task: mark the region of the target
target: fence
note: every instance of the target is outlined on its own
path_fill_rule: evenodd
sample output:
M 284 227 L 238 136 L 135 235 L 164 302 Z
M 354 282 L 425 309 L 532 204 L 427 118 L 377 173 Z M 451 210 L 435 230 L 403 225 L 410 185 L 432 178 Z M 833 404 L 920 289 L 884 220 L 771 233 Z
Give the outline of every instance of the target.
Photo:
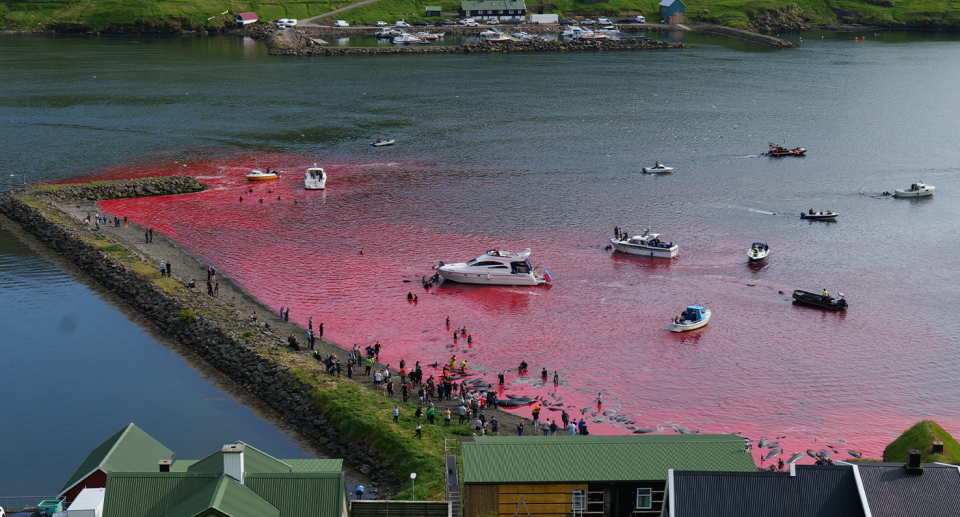
M 35 508 L 37 504 L 44 500 L 51 500 L 58 499 L 58 496 L 54 495 L 50 495 L 46 496 L 0 496 L 0 507 L 2 507 L 6 513 L 10 513 L 28 508 Z

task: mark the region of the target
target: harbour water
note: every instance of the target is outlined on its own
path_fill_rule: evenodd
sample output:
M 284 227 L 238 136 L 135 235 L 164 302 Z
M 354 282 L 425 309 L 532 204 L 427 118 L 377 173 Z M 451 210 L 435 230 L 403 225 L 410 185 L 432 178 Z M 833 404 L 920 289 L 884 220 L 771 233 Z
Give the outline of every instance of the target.
M 383 342 L 385 363 L 469 359 L 470 369 L 492 381 L 496 371 L 514 372 L 520 360 L 559 374 L 560 386 L 508 372 L 506 393 L 542 396 L 577 415 L 586 409 L 593 433 L 630 433 L 619 415 L 645 429 L 743 433 L 750 438 L 778 437 L 786 453 L 832 445 L 878 458 L 887 442 L 918 419 L 933 418 L 950 430 L 960 423 L 953 380 L 960 370 L 952 351 L 960 340 L 954 304 L 960 295 L 953 258 L 959 253 L 957 199 L 959 108 L 937 92 L 950 91 L 960 78 L 957 34 L 805 34 L 799 48 L 783 52 L 686 33 L 690 49 L 673 52 L 515 55 L 369 56 L 354 58 L 272 59 L 256 43 L 240 39 L 11 38 L 0 40 L 0 64 L 12 79 L 1 85 L 0 150 L 33 181 L 131 177 L 186 172 L 215 187 L 201 195 L 103 203 L 104 209 L 167 232 L 272 306 L 293 306 L 292 319 L 324 321 L 327 337 L 345 346 Z M 555 278 L 553 285 L 539 288 L 486 288 L 446 285 L 425 292 L 415 280 L 440 261 L 461 261 L 496 247 L 517 250 L 529 247 Z M 680 257 L 672 261 L 630 258 L 604 250 L 616 224 L 638 234 L 648 228 L 681 245 Z M 828 314 L 789 303 L 792 289 L 820 290 L 845 293 L 850 310 Z M 694 301 L 714 310 L 706 329 L 680 336 L 666 331 L 670 319 Z M 257 165 L 289 171 L 279 182 L 249 191 L 242 175 Z M 893 200 L 879 195 L 921 180 L 938 188 L 933 199 Z M 301 171 L 315 162 L 328 169 L 328 190 L 308 193 L 301 188 Z M 769 141 L 810 148 L 807 157 L 774 159 L 762 155 Z M 747 266 L 745 252 L 753 241 L 768 242 L 773 252 L 765 266 Z M 810 208 L 839 210 L 837 223 L 802 222 L 798 214 Z M 657 160 L 677 168 L 673 175 L 645 176 L 639 169 Z M 442 324 L 447 315 L 474 336 L 470 348 Z M 373 149 L 366 144 L 377 136 L 398 139 L 393 148 Z

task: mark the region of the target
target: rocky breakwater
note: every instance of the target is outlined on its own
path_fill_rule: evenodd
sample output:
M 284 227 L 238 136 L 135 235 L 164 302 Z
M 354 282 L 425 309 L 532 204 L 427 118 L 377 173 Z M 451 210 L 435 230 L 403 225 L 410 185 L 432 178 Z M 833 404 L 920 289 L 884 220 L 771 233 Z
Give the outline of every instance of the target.
M 501 43 L 478 42 L 453 46 L 415 46 L 377 47 L 320 47 L 312 46 L 301 48 L 276 47 L 269 48 L 268 55 L 307 56 L 375 55 L 384 54 L 423 54 L 446 53 L 487 53 L 607 51 L 654 50 L 681 49 L 686 47 L 680 43 L 669 43 L 664 41 L 637 39 L 622 40 L 580 42 L 572 41 L 532 41 L 528 42 L 512 41 Z
M 370 477 L 375 486 L 371 488 L 382 496 L 397 492 L 401 485 L 390 475 L 391 462 L 382 460 L 379 452 L 363 441 L 349 438 L 322 414 L 313 397 L 317 386 L 298 380 L 289 367 L 281 363 L 284 342 L 282 336 L 253 323 L 235 302 L 210 297 L 171 278 L 166 283 L 151 281 L 143 272 L 155 270 L 154 266 L 107 239 L 92 227 L 78 223 L 77 219 L 59 208 L 58 203 L 73 204 L 81 200 L 96 200 L 145 195 L 167 195 L 201 190 L 206 187 L 194 178 L 153 178 L 99 184 L 45 185 L 11 190 L 0 195 L 0 211 L 77 266 L 92 278 L 149 319 L 180 345 L 185 346 L 279 413 L 286 423 Z

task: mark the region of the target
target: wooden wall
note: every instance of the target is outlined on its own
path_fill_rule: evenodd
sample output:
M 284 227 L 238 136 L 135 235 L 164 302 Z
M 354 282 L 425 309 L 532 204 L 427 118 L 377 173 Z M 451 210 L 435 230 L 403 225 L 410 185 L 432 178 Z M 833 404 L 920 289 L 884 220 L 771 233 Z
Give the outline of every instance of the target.
M 573 489 L 587 489 L 587 483 L 580 484 L 547 484 L 525 485 L 499 485 L 499 515 L 512 517 L 517 510 L 518 501 L 522 498 L 532 517 L 562 517 L 571 514 L 572 494 Z M 518 517 L 526 515 L 523 506 L 519 507 Z
M 463 517 L 475 517 L 493 512 L 498 511 L 499 496 L 498 485 L 466 484 L 464 488 L 464 500 Z M 512 517 L 513 513 L 511 510 L 510 514 Z

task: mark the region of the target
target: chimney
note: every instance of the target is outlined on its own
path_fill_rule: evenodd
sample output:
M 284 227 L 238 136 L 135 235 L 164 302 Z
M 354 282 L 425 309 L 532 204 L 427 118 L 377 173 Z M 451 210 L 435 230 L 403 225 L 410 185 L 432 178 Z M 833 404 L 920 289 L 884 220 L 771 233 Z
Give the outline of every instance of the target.
M 921 459 L 921 452 L 917 450 L 908 450 L 907 452 L 909 457 L 908 461 L 905 465 L 906 471 L 911 474 L 919 475 L 923 473 L 923 469 L 920 463 Z
M 789 475 L 792 477 L 796 477 L 796 463 L 790 463 L 789 468 Z
M 223 473 L 244 484 L 245 473 L 244 464 L 244 457 L 243 453 L 245 448 L 245 444 L 226 444 L 221 450 L 223 458 Z
M 159 472 L 163 473 L 166 472 L 171 472 L 171 469 L 173 461 L 169 459 L 165 459 L 163 460 L 159 460 L 158 464 L 159 466 Z
M 943 441 L 933 441 L 932 444 L 932 449 L 931 453 L 934 454 L 942 454 L 944 453 L 943 446 Z

